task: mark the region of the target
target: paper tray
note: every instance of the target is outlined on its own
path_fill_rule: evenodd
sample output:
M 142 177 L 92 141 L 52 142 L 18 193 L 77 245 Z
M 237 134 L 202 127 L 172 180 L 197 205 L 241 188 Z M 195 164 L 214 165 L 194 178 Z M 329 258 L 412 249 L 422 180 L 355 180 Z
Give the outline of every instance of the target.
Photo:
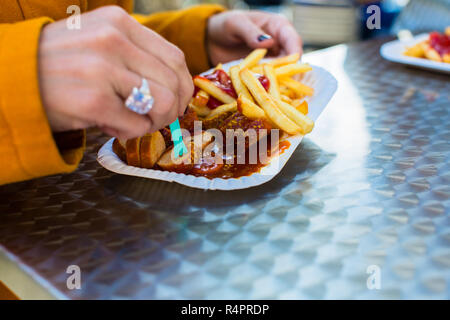
M 97 159 L 100 164 L 105 168 L 116 173 L 153 179 L 174 182 L 191 187 L 209 190 L 232 190 L 243 189 L 260 185 L 271 180 L 280 172 L 302 140 L 303 136 L 297 135 L 286 138 L 290 142 L 290 146 L 278 157 L 275 157 L 264 167 L 259 171 L 249 176 L 245 176 L 238 178 L 225 179 L 219 178 L 210 179 L 203 177 L 197 177 L 192 175 L 158 170 L 140 168 L 129 166 L 119 159 L 112 149 L 113 138 L 104 144 L 99 151 Z M 316 66 L 312 66 L 313 70 L 305 74 L 302 80 L 303 83 L 314 88 L 315 92 L 314 96 L 306 98 L 309 106 L 309 111 L 308 115 L 312 120 L 316 121 L 337 89 L 337 81 L 328 71 Z M 228 70 L 232 66 L 238 64 L 241 60 L 228 63 L 223 65 L 224 70 Z M 202 74 L 208 74 L 213 70 L 210 70 Z

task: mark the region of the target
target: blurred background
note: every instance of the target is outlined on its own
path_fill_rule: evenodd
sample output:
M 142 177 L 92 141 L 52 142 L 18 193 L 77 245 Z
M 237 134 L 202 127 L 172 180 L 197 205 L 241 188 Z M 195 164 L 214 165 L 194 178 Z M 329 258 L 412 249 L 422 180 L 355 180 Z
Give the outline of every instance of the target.
M 135 11 L 141 13 L 150 13 L 177 9 L 197 4 L 208 3 L 220 4 L 231 9 L 258 9 L 282 14 L 289 18 L 293 23 L 303 39 L 306 51 L 323 48 L 331 45 L 389 35 L 395 35 L 402 30 L 408 30 L 415 34 L 435 30 L 443 31 L 446 26 L 450 25 L 450 0 L 386 0 L 382 1 L 360 0 L 135 0 Z M 367 17 L 372 14 L 366 14 L 367 7 L 374 4 L 379 5 L 381 13 L 381 29 L 369 30 L 366 26 Z

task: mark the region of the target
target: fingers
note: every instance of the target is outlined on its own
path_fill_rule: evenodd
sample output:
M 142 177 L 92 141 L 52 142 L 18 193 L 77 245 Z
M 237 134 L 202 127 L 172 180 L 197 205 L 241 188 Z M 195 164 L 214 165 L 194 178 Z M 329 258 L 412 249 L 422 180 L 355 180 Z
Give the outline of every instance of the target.
M 129 41 L 125 41 L 121 46 L 119 51 L 122 58 L 121 62 L 123 66 L 134 74 L 157 83 L 170 90 L 175 97 L 175 102 L 172 107 L 178 111 L 182 110 L 184 113 L 184 109 L 187 105 L 187 103 L 182 95 L 182 84 L 180 83 L 176 73 L 166 65 L 162 63 L 158 59 L 139 48 Z M 132 85 L 130 91 L 120 92 L 124 100 L 131 93 Z M 118 82 L 123 81 L 120 76 L 116 77 Z M 133 86 L 140 86 L 140 82 Z M 116 86 L 120 86 L 120 84 L 116 84 Z
M 182 115 L 189 102 L 194 90 L 192 79 L 187 66 L 184 54 L 180 49 L 167 41 L 156 33 L 145 27 L 144 27 L 132 18 L 123 20 L 124 30 L 130 40 L 139 48 L 154 58 L 158 59 L 159 63 L 165 65 L 173 71 L 173 75 L 166 80 L 174 81 L 175 77 L 178 79 L 179 87 L 178 91 L 179 97 L 178 113 Z M 143 64 L 140 66 L 141 72 L 146 73 L 152 72 L 154 64 Z
M 267 13 L 268 12 L 254 11 L 247 13 L 255 25 L 260 25 L 263 30 L 272 36 L 274 40 L 274 44 L 271 48 L 276 56 L 279 52 L 282 55 L 287 55 L 295 53 L 302 54 L 302 41 L 300 36 L 290 21 L 285 17 L 280 15 Z
M 269 48 L 273 46 L 275 42 L 271 35 L 264 31 L 256 24 L 246 15 L 242 13 L 238 19 L 230 19 L 226 21 L 226 28 L 227 32 L 231 32 L 231 35 L 237 37 L 241 39 L 251 48 Z
M 280 27 L 278 34 L 278 42 L 280 43 L 280 47 L 285 51 L 286 55 L 297 53 L 302 54 L 302 42 L 301 38 L 293 26 L 289 23 L 290 24 L 285 24 Z
M 124 99 L 130 94 L 134 86 L 140 86 L 142 76 L 148 80 L 151 92 L 155 100 L 154 105 L 149 114 L 153 124 L 153 131 L 172 123 L 177 116 L 183 114 L 192 96 L 194 89 L 191 76 L 188 71 L 184 55 L 177 47 L 171 44 L 154 32 L 144 27 L 122 10 L 115 7 L 109 7 L 102 10 L 106 20 L 122 32 L 123 36 L 114 48 L 121 58 L 121 64 L 134 75 L 118 75 L 114 84 L 120 96 Z M 123 78 L 130 78 L 126 83 Z
M 173 107 L 176 99 L 172 92 L 165 87 L 157 83 L 150 80 L 149 85 L 151 89 L 152 95 L 154 98 L 154 107 L 150 110 L 149 115 L 152 120 L 155 131 L 166 126 L 170 124 L 177 119 L 178 114 L 178 110 Z
M 162 128 L 170 124 L 177 119 L 178 113 L 178 109 L 174 107 L 177 98 L 174 93 L 165 86 L 151 79 L 147 79 L 148 81 L 151 93 L 154 99 L 154 104 L 147 117 L 151 119 L 152 126 L 146 133 L 150 133 Z M 133 87 L 140 87 L 142 79 L 140 75 L 118 67 L 117 69 L 111 70 L 112 78 L 116 79 L 113 85 L 120 97 L 125 101 L 126 97 L 132 92 Z M 125 110 L 126 108 L 124 102 L 121 104 Z
M 99 95 L 91 94 L 89 99 L 94 99 L 97 101 L 90 101 L 89 104 L 99 106 L 92 110 L 93 115 L 96 122 L 95 124 L 100 128 L 107 128 L 106 133 L 115 135 L 119 138 L 127 139 L 144 135 L 146 133 L 151 131 L 154 126 L 151 119 L 147 116 L 140 115 L 126 108 L 121 98 L 117 96 L 113 91 L 109 95 Z

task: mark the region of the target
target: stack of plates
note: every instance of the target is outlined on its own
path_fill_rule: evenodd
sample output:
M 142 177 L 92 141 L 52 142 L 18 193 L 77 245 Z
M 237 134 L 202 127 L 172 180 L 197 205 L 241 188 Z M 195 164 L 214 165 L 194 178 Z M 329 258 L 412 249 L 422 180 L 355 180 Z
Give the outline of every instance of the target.
M 354 5 L 352 1 L 348 0 L 294 0 L 293 11 L 294 24 L 298 32 L 300 33 L 305 44 L 312 45 L 330 45 L 345 42 L 356 41 L 359 37 L 358 11 L 358 7 Z

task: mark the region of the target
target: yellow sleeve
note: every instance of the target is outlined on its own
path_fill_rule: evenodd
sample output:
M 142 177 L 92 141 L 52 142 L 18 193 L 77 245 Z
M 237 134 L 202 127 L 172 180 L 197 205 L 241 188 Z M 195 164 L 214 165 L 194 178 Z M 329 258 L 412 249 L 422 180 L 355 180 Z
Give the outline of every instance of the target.
M 82 157 L 85 137 L 81 131 L 58 134 L 53 136 L 43 107 L 41 103 L 38 79 L 38 51 L 40 32 L 45 24 L 52 22 L 51 18 L 38 18 L 12 24 L 0 24 L 0 184 L 4 184 L 52 174 L 74 171 Z
M 224 7 L 217 5 L 198 5 L 182 10 L 172 11 L 153 14 L 149 16 L 134 15 L 137 20 L 142 24 L 148 27 L 161 35 L 166 39 L 180 48 L 185 54 L 189 69 L 192 75 L 198 74 L 210 68 L 208 57 L 205 45 L 205 38 L 208 18 L 217 13 L 224 11 Z

